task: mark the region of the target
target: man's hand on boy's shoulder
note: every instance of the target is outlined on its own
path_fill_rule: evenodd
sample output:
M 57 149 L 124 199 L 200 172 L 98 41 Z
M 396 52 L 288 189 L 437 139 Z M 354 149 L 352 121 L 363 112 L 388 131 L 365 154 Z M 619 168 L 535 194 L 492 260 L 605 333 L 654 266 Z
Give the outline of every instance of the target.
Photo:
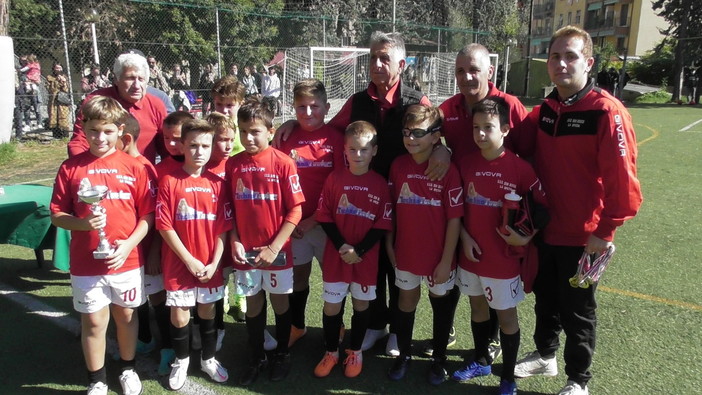
M 440 180 L 445 176 L 449 169 L 451 161 L 451 153 L 447 147 L 443 145 L 437 145 L 434 149 L 430 157 L 427 169 L 424 174 L 432 181 Z
M 294 128 L 297 124 L 297 120 L 288 120 L 278 127 L 275 134 L 271 145 L 275 148 L 279 148 L 283 142 L 287 141 Z

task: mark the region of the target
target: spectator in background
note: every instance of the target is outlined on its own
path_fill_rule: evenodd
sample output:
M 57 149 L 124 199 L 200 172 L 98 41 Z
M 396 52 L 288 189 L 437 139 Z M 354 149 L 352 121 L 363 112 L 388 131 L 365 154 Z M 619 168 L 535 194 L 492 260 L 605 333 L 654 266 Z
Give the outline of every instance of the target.
M 238 66 L 236 63 L 232 63 L 234 64 L 231 64 L 228 73 L 229 76 L 233 76 L 239 79 L 239 71 Z
M 182 69 L 181 65 L 175 64 L 173 67 L 173 71 L 171 76 L 169 79 L 169 84 L 173 91 L 173 100 L 174 106 L 177 111 L 189 111 L 195 98 L 193 94 L 189 91 L 190 87 L 188 82 L 186 73 Z
M 686 67 L 685 80 L 684 79 L 686 90 L 688 103 L 692 105 L 696 104 L 696 93 L 698 81 L 697 69 L 690 67 Z
M 613 85 L 611 80 L 610 75 L 606 68 L 607 67 L 603 67 L 597 75 L 596 80 L 598 86 L 602 89 L 607 90 L 611 95 L 613 91 Z
M 82 77 L 81 82 L 81 88 L 85 96 L 86 95 L 98 89 L 106 87 L 110 85 L 110 82 L 101 74 L 99 65 L 93 64 L 90 69 L 90 72 L 86 75 Z
M 167 80 L 154 56 L 147 56 L 147 62 L 150 68 L 149 73 L 149 85 L 158 89 L 164 92 L 169 96 L 171 96 L 173 92 Z
M 29 55 L 20 57 L 20 83 L 24 84 L 23 91 L 25 97 L 29 99 L 30 104 L 34 111 L 35 115 L 35 120 L 37 125 L 41 124 L 40 105 L 40 90 L 39 88 L 41 84 L 41 67 L 34 53 Z M 28 111 L 30 107 L 27 107 L 24 114 L 25 122 L 29 123 Z
M 244 75 L 242 78 L 242 83 L 244 84 L 246 91 L 246 95 L 251 95 L 259 93 L 255 77 L 252 73 L 252 66 L 244 66 Z
M 281 109 L 280 97 L 281 91 L 281 83 L 279 78 L 277 74 L 276 66 L 266 67 L 268 66 L 263 65 L 264 69 L 268 73 L 263 75 L 262 80 L 262 85 L 261 92 L 264 97 L 271 97 L 275 99 L 276 105 L 276 115 L 280 115 Z
M 257 89 L 259 93 L 262 92 L 262 83 L 263 75 L 267 74 L 265 68 L 261 67 L 259 69 L 257 73 L 255 67 L 251 66 L 252 68 L 253 75 L 256 81 L 256 83 Z
M 51 74 L 46 77 L 47 85 L 47 90 L 49 95 L 48 106 L 48 127 L 52 132 L 54 138 L 62 138 L 67 137 L 71 129 L 71 124 L 70 115 L 71 111 L 70 100 L 70 95 L 67 77 L 63 72 L 62 64 L 55 63 Z
M 203 73 L 200 78 L 198 89 L 200 90 L 200 94 L 202 99 L 202 112 L 203 116 L 208 113 L 212 110 L 212 99 L 211 91 L 214 85 L 215 77 L 216 79 L 215 71 L 213 65 L 208 63 L 204 65 Z

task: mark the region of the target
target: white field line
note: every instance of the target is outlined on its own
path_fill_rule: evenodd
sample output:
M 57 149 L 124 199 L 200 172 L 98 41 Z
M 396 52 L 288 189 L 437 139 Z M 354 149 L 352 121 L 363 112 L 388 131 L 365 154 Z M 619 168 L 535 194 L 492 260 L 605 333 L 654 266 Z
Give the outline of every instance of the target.
M 51 177 L 53 178 L 48 178 L 36 180 L 29 181 L 18 183 L 18 185 L 31 184 L 35 184 L 55 179 L 55 177 Z
M 684 132 L 690 129 L 696 125 L 702 122 L 702 119 L 700 119 L 690 124 L 679 130 L 679 132 Z
M 80 322 L 65 312 L 59 311 L 28 294 L 23 293 L 1 282 L 0 283 L 0 295 L 17 304 L 24 308 L 28 313 L 41 316 L 50 322 L 76 336 L 80 336 Z M 143 377 L 159 381 L 163 380 L 158 374 L 158 364 L 151 358 L 136 357 L 137 372 Z M 187 380 L 185 386 L 177 392 L 186 395 L 215 395 L 219 394 L 215 390 L 196 383 L 191 380 Z M 118 354 L 118 347 L 115 338 L 107 338 L 107 358 Z

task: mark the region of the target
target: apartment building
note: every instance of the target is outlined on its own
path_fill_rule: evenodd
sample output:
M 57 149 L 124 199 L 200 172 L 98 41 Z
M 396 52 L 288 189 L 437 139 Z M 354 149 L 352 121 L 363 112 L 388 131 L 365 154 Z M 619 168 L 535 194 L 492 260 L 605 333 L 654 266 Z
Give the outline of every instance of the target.
M 532 7 L 532 37 L 530 43 L 531 56 L 538 58 L 546 58 L 549 40 L 552 34 L 558 29 L 569 24 L 582 27 L 589 32 L 593 39 L 595 46 L 602 45 L 606 42 L 612 44 L 621 56 L 641 56 L 651 49 L 663 38 L 658 29 L 669 26 L 666 21 L 654 13 L 650 0 L 533 0 Z

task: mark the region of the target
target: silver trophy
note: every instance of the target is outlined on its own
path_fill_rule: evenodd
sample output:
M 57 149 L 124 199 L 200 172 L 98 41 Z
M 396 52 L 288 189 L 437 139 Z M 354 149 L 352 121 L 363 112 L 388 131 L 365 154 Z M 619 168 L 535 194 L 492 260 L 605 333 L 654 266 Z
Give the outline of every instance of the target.
M 85 188 L 78 192 L 78 197 L 84 202 L 91 205 L 91 210 L 94 215 L 99 215 L 103 213 L 105 209 L 99 204 L 106 196 L 108 192 L 108 186 L 98 185 Z M 93 253 L 94 259 L 105 259 L 113 253 L 114 249 L 110 244 L 106 237 L 106 234 L 104 228 L 98 229 L 99 241 L 98 247 Z

